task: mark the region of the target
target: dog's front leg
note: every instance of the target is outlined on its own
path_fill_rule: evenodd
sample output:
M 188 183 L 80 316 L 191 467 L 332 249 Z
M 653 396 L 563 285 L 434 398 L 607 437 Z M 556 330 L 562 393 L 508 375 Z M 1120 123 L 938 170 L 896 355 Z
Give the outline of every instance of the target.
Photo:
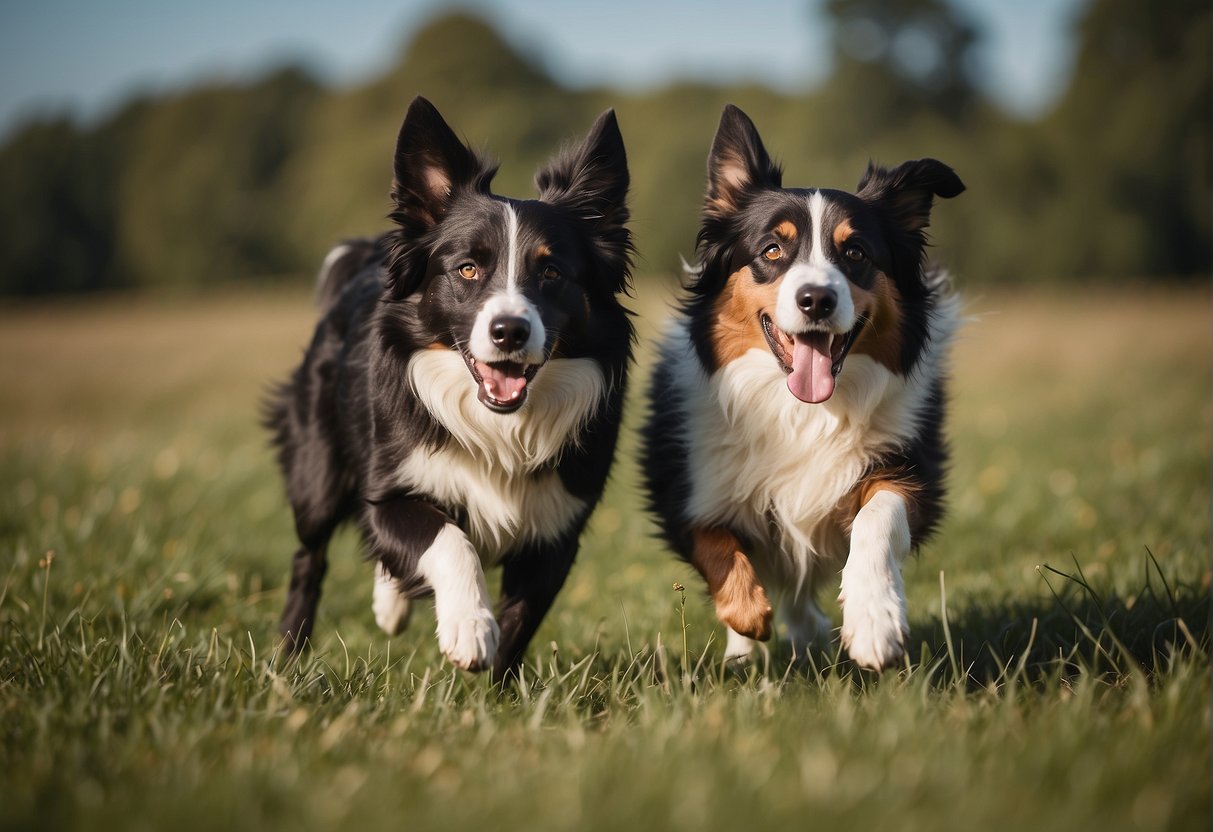
M 422 583 L 434 592 L 439 647 L 450 661 L 463 669 L 479 671 L 488 667 L 497 652 L 499 631 L 490 606 L 484 574 L 478 555 L 466 534 L 430 503 L 404 497 L 375 501 L 370 514 L 370 524 L 375 540 L 377 556 L 386 570 L 406 587 Z
M 865 668 L 877 670 L 890 666 L 902 657 L 909 631 L 901 567 L 911 547 L 911 536 L 906 497 L 895 490 L 877 487 L 856 515 L 852 527 L 849 556 L 843 569 L 839 599 L 843 611 L 842 642 L 853 661 Z
M 736 536 L 723 528 L 693 531 L 690 561 L 705 579 L 711 596 L 715 603 L 717 617 L 736 634 L 752 639 L 767 640 L 771 633 L 772 607 L 748 557 L 741 549 L 741 545 Z
M 570 542 L 537 545 L 526 548 L 510 557 L 503 565 L 501 595 L 498 611 L 498 619 L 501 629 L 500 647 L 493 666 L 494 681 L 501 682 L 516 672 L 528 645 L 564 583 L 574 561 L 578 540 L 574 537 Z

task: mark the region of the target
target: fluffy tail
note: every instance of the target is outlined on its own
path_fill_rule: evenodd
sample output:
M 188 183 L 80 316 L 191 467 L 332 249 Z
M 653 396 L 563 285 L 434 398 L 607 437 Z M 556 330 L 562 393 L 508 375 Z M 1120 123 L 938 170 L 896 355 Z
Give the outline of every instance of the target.
M 315 303 L 322 313 L 331 309 L 347 285 L 376 254 L 376 241 L 365 239 L 355 239 L 343 242 L 332 249 L 326 256 L 318 273 Z

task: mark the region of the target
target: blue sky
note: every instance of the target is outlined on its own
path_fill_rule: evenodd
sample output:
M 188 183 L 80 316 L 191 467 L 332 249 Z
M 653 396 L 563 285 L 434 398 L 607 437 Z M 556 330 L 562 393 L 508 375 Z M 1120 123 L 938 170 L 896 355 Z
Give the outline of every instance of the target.
M 67 112 L 89 121 L 102 117 L 134 93 L 176 89 L 212 78 L 249 78 L 288 61 L 302 61 L 333 83 L 352 84 L 376 75 L 396 60 L 402 43 L 419 26 L 453 4 L 439 0 L 335 2 L 319 0 L 208 0 L 199 3 L 165 0 L 0 0 L 0 136 L 29 115 Z M 828 28 L 818 0 L 744 0 L 665 3 L 654 0 L 615 0 L 595 4 L 556 0 L 466 0 L 461 7 L 478 10 L 517 46 L 568 85 L 604 84 L 643 90 L 682 76 L 716 81 L 757 80 L 791 91 L 818 83 L 828 74 Z M 951 0 L 987 32 L 986 47 L 980 55 L 983 84 L 1010 111 L 1032 116 L 1048 106 L 1067 85 L 1073 52 L 1070 28 L 1088 0 Z

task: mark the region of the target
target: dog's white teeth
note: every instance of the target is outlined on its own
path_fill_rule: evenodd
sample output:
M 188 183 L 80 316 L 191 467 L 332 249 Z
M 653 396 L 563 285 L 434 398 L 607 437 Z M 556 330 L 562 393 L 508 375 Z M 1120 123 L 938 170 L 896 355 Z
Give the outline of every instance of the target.
M 832 354 L 833 350 L 834 341 L 838 336 L 830 332 L 828 339 L 827 348 L 827 354 Z

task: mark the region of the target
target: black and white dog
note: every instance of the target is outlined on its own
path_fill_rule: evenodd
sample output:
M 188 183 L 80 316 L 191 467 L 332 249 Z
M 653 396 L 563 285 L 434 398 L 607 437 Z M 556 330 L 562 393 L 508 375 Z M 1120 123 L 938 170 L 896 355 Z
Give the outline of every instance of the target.
M 322 272 L 322 316 L 304 360 L 269 405 L 268 425 L 273 431 L 299 538 L 281 629 L 292 652 L 301 648 L 313 629 L 330 536 L 343 520 L 356 518 L 376 569 L 373 610 L 379 626 L 394 634 L 407 622 L 409 598 L 434 593 L 438 644 L 450 662 L 473 671 L 491 666 L 497 679 L 512 672 L 571 569 L 585 522 L 601 495 L 615 452 L 633 336 L 629 315 L 616 297 L 629 288 L 632 249 L 625 198 L 629 182 L 625 151 L 613 111 L 600 116 L 583 143 L 562 153 L 537 174 L 538 200 L 508 200 L 489 191 L 495 169 L 462 143 L 429 102 L 417 97 L 408 110 L 397 140 L 392 220 L 400 227 L 376 240 L 347 243 L 330 252 Z M 482 567 L 499 564 L 503 567 L 502 594 L 494 616 Z
M 709 156 L 707 196 L 699 238 L 700 262 L 679 313 L 664 337 L 652 382 L 643 461 L 652 506 L 668 544 L 702 574 L 728 633 L 726 657 L 743 657 L 772 631 L 772 601 L 776 602 L 792 642 L 802 648 L 829 635 L 830 624 L 814 601 L 819 588 L 841 571 L 842 640 L 854 662 L 869 668 L 887 667 L 903 655 L 908 626 L 900 566 L 908 553 L 930 533 L 940 518 L 946 450 L 942 437 L 944 362 L 958 320 L 957 303 L 942 275 L 924 267 L 925 232 L 934 197 L 956 197 L 965 187 L 950 168 L 932 159 L 908 162 L 892 170 L 870 165 L 855 194 L 831 190 L 782 188 L 780 169 L 770 159 L 750 118 L 731 105 L 724 112 Z

